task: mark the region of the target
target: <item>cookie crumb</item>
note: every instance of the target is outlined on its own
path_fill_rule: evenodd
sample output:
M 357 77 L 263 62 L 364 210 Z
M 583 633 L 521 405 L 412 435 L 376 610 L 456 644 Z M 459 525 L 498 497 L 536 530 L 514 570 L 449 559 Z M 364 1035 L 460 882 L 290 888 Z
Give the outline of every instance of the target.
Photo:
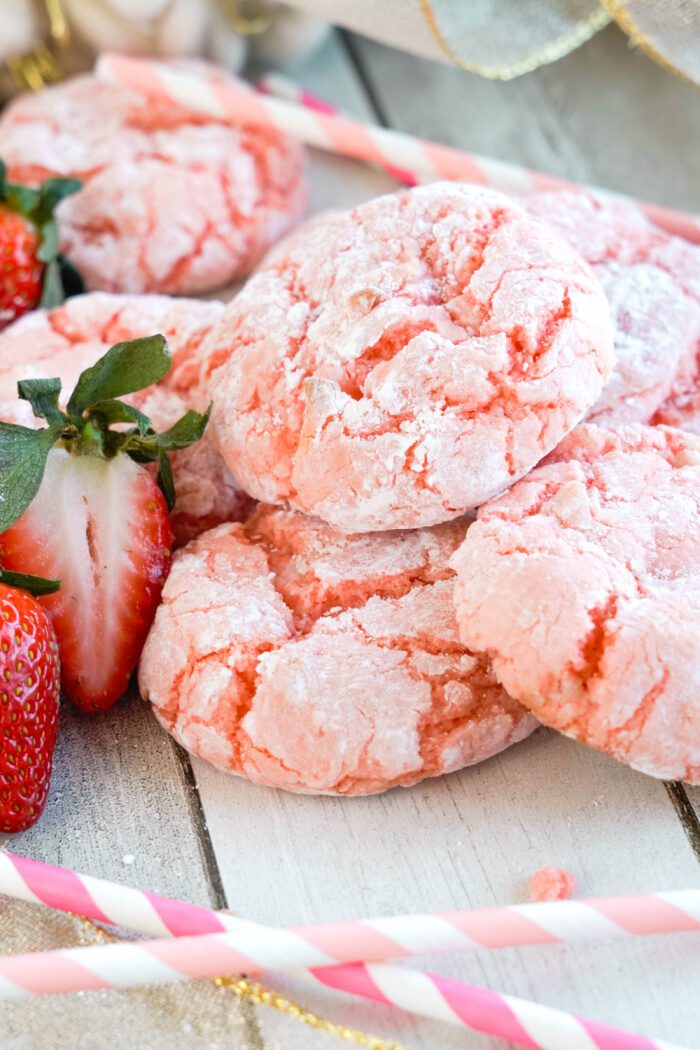
M 576 877 L 566 870 L 548 866 L 544 866 L 536 871 L 530 878 L 529 883 L 531 901 L 542 902 L 568 899 L 573 893 L 576 886 Z

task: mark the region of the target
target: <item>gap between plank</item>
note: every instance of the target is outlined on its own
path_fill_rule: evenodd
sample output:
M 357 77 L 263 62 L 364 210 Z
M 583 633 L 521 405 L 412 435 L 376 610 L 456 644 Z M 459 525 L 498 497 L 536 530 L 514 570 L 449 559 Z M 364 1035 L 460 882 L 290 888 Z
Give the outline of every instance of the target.
M 391 126 L 388 114 L 378 96 L 377 92 L 362 58 L 353 35 L 345 30 L 336 30 L 341 44 L 346 52 L 349 61 L 365 94 L 368 103 L 374 112 L 375 120 L 381 125 L 388 128 Z
M 226 894 L 214 851 L 189 754 L 174 740 L 170 738 L 173 751 L 183 777 L 186 789 L 186 795 L 206 874 L 210 886 L 214 907 L 218 910 L 224 910 L 227 906 Z M 254 1003 L 244 998 L 239 998 L 238 1005 L 245 1028 L 245 1035 L 251 1050 L 265 1050 L 262 1034 L 256 1012 Z
M 218 910 L 226 909 L 227 903 L 225 891 L 208 828 L 189 754 L 171 737 L 171 744 L 186 786 L 186 795 L 205 870 L 210 885 L 213 907 Z
M 679 782 L 663 782 L 673 806 L 685 832 L 692 849 L 700 862 L 700 821 L 693 808 L 683 785 Z

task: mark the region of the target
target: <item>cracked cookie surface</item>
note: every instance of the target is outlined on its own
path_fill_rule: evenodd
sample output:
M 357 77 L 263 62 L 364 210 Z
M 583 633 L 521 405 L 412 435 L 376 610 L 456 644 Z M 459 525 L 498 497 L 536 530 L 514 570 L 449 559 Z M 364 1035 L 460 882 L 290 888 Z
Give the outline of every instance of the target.
M 84 188 L 57 209 L 61 251 L 77 266 L 90 288 L 119 292 L 163 292 L 187 295 L 219 289 L 248 273 L 269 246 L 302 215 L 306 200 L 302 147 L 278 132 L 239 128 L 192 116 L 173 103 L 154 104 L 127 89 L 108 85 L 89 73 L 14 100 L 0 116 L 0 154 L 8 165 L 11 178 L 34 183 L 51 176 L 77 176 L 85 182 Z
M 697 411 L 697 406 L 691 406 L 687 390 L 699 388 L 700 358 L 700 248 L 662 230 L 650 223 L 639 208 L 628 202 L 606 200 L 573 190 L 535 194 L 523 200 L 528 212 L 544 220 L 569 241 L 591 265 L 608 298 L 615 331 L 615 367 L 598 400 L 586 417 L 590 421 L 604 426 L 650 421 L 656 410 L 664 406 L 654 421 L 683 426 Z
M 490 656 L 499 681 L 543 722 L 652 776 L 700 782 L 700 438 L 671 428 L 632 425 L 613 430 L 585 424 L 568 436 L 549 459 L 502 497 L 485 506 L 452 561 L 457 574 L 455 601 L 461 637 L 467 645 Z
M 261 505 L 246 523 L 221 525 L 177 552 L 141 662 L 139 677 L 142 696 L 153 704 L 157 717 L 185 748 L 218 766 L 256 782 L 301 792 L 363 795 L 411 783 L 486 759 L 528 735 L 537 722 L 496 683 L 488 659 L 471 654 L 459 640 L 451 599 L 454 575 L 447 562 L 469 527 L 465 520 L 421 530 L 347 536 L 319 521 L 294 512 Z
M 17 400 L 17 383 L 19 379 L 60 377 L 65 398 L 71 393 L 81 371 L 92 366 L 115 343 L 158 333 L 164 334 L 173 358 L 172 368 L 159 384 L 125 398 L 148 415 L 158 431 L 169 428 L 190 408 L 206 409 L 197 387 L 198 357 L 204 337 L 221 314 L 222 303 L 160 296 L 136 296 L 91 293 L 70 299 L 55 309 L 27 314 L 0 333 L 0 419 L 32 427 L 40 425 L 27 402 Z M 181 543 L 225 520 L 239 520 L 250 512 L 253 501 L 237 486 L 210 440 L 208 429 L 202 439 L 192 447 L 170 454 L 177 499 L 171 518 L 177 541 Z
M 314 514 L 347 532 L 428 526 L 454 518 L 506 488 L 548 453 L 595 402 L 612 367 L 612 335 L 605 296 L 586 265 L 564 240 L 502 195 L 463 185 L 440 183 L 379 198 L 351 210 L 320 217 L 273 254 L 228 307 L 208 338 L 206 379 L 215 402 L 213 421 L 216 443 L 236 478 L 257 498 Z

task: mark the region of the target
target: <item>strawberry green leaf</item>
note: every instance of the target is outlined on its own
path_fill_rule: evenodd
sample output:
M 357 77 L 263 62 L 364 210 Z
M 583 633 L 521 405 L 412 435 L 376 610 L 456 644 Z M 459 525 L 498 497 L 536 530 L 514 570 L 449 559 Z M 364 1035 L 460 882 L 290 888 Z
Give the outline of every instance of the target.
M 81 374 L 67 406 L 70 415 L 79 417 L 95 403 L 120 397 L 140 390 L 160 380 L 169 370 L 172 359 L 165 340 L 161 334 L 116 344 L 93 366 Z
M 170 451 L 186 448 L 198 441 L 203 435 L 209 420 L 212 405 L 210 405 L 204 415 L 193 410 L 189 411 L 170 428 L 157 436 L 157 442 L 159 449 Z
M 37 253 L 39 260 L 48 263 L 58 258 L 59 236 L 54 214 L 57 205 L 66 197 L 76 192 L 82 187 L 82 183 L 76 179 L 64 179 L 57 178 L 46 180 L 39 189 L 37 204 L 29 217 L 39 231 L 40 243 Z
M 160 453 L 159 451 L 157 435 L 153 430 L 142 435 L 134 430 L 121 435 L 117 433 L 111 436 L 118 438 L 119 443 L 114 450 L 126 453 L 136 462 L 145 464 L 159 460 Z
M 38 191 L 26 186 L 9 182 L 5 182 L 3 197 L 9 208 L 27 218 L 29 218 L 36 207 L 39 199 Z
M 4 200 L 5 196 L 6 186 L 7 166 L 5 162 L 0 158 L 0 199 Z
M 0 423 L 0 533 L 4 532 L 20 517 L 36 495 L 42 481 L 49 452 L 60 434 L 62 426 L 56 423 L 45 429 L 35 430 L 12 424 Z
M 60 267 L 56 259 L 52 259 L 45 267 L 42 285 L 42 294 L 40 302 L 41 309 L 50 309 L 61 304 L 65 298 L 63 286 L 61 278 Z
M 62 200 L 80 190 L 83 184 L 80 179 L 68 178 L 51 178 L 44 181 L 39 189 L 38 201 L 35 213 L 32 217 L 37 226 L 42 226 L 52 219 L 55 209 Z
M 61 380 L 56 378 L 48 379 L 33 379 L 18 381 L 18 393 L 20 398 L 29 402 L 36 417 L 46 419 L 50 422 L 66 423 L 65 417 L 58 404 L 58 400 L 62 387 Z
M 150 419 L 136 408 L 116 399 L 110 399 L 91 406 L 89 412 L 90 417 L 100 416 L 107 426 L 113 423 L 128 423 L 135 424 L 140 435 L 145 435 L 152 427 Z M 116 437 L 121 437 L 117 432 Z
M 48 263 L 56 259 L 58 255 L 58 229 L 54 221 L 50 220 L 41 226 L 40 232 L 41 236 L 40 243 L 36 253 L 39 260 L 43 262 Z
M 27 591 L 35 597 L 54 593 L 60 589 L 61 581 L 56 579 L 50 579 L 27 574 L 13 572 L 0 567 L 0 582 L 9 586 L 19 588 Z
M 173 509 L 176 499 L 175 487 L 170 463 L 168 454 L 166 450 L 161 449 L 159 453 L 159 469 L 157 481 L 160 488 L 165 498 L 169 512 Z

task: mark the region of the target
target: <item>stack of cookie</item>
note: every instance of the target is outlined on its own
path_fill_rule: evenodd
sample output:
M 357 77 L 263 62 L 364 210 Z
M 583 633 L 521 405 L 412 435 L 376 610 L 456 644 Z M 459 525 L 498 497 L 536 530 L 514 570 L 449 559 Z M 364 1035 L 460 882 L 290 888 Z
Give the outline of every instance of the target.
M 20 353 L 38 375 L 75 374 L 113 341 L 161 330 L 168 336 L 176 360 L 167 384 L 147 392 L 151 417 L 214 405 L 208 436 L 173 462 L 180 495 L 174 521 L 181 547 L 141 660 L 140 688 L 163 724 L 189 750 L 233 774 L 296 791 L 365 795 L 484 760 L 527 736 L 541 721 L 655 776 L 700 780 L 700 437 L 700 378 L 700 251 L 650 225 L 637 210 L 575 194 L 545 194 L 518 204 L 498 194 L 450 182 L 404 191 L 313 219 L 280 242 L 229 305 L 170 299 L 159 293 L 199 294 L 242 275 L 299 215 L 304 195 L 300 150 L 277 136 L 212 127 L 177 111 L 148 110 L 121 91 L 83 79 L 15 104 L 0 125 L 0 152 L 19 175 L 80 174 L 87 187 L 61 206 L 62 237 L 92 288 L 109 290 L 78 297 L 52 312 L 29 315 L 0 336 L 0 398 L 11 397 Z
M 581 427 L 561 442 L 586 414 L 609 425 L 649 419 L 693 372 L 700 333 L 700 306 L 691 286 L 698 255 L 650 226 L 633 208 L 605 208 L 582 197 L 533 200 L 530 211 L 550 211 L 565 238 L 499 195 L 440 183 L 376 200 L 347 213 L 333 213 L 292 234 L 228 306 L 204 343 L 200 384 L 215 403 L 212 440 L 242 487 L 264 503 L 245 525 L 225 525 L 195 542 L 176 562 L 142 662 L 141 687 L 166 726 L 190 749 L 217 764 L 255 780 L 296 790 L 359 793 L 405 784 L 481 760 L 528 734 L 537 718 L 655 775 L 697 778 L 700 743 L 691 665 L 698 620 L 679 612 L 691 600 L 700 477 L 694 438 L 666 429 Z M 587 253 L 600 280 L 569 244 L 577 239 L 566 221 L 588 229 Z M 474 525 L 468 511 L 483 507 Z

